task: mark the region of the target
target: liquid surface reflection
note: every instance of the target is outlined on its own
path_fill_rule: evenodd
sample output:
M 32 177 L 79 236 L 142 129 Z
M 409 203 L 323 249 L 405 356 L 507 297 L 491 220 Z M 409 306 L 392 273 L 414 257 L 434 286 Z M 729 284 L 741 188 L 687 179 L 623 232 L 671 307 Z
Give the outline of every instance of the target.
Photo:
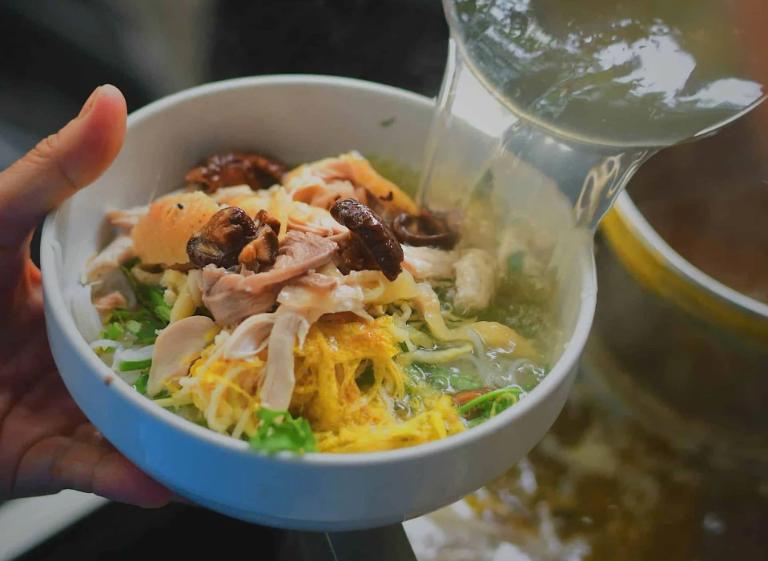
M 744 561 L 763 559 L 768 543 L 764 530 L 768 522 L 768 480 L 749 479 L 737 473 L 714 470 L 679 453 L 626 416 L 593 377 L 582 375 L 566 408 L 547 438 L 523 461 L 498 480 L 456 504 L 405 525 L 419 561 L 665 561 L 738 559 Z

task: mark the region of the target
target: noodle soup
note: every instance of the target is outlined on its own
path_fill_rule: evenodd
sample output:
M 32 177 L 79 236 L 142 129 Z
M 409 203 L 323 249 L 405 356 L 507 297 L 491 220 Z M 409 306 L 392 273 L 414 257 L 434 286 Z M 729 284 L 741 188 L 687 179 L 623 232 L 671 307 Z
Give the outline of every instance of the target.
M 90 345 L 115 372 L 156 403 L 212 430 L 248 441 L 254 449 L 270 452 L 363 452 L 407 447 L 463 432 L 517 403 L 546 376 L 553 353 L 555 279 L 548 265 L 552 250 L 524 222 L 508 223 L 499 230 L 492 201 L 480 191 L 461 220 L 420 209 L 405 189 L 384 176 L 356 151 L 289 168 L 277 160 L 255 153 L 214 154 L 185 174 L 185 186 L 144 206 L 112 211 L 105 217 L 116 236 L 88 262 L 85 278 L 102 328 Z

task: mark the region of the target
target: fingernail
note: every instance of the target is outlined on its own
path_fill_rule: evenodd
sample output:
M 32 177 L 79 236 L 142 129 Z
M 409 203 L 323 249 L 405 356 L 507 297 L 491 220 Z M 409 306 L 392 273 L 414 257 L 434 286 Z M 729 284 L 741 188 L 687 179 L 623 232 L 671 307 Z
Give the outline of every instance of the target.
M 86 115 L 92 108 L 95 104 L 101 90 L 102 86 L 99 86 L 93 91 L 84 104 L 78 116 L 81 117 Z

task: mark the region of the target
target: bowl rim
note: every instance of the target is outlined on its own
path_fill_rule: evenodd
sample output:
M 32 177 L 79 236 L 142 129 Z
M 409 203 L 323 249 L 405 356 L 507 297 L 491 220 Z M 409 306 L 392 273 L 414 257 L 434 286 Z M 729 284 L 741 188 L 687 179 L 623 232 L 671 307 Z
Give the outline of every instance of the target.
M 409 447 L 383 451 L 352 453 L 311 452 L 300 455 L 287 452 L 270 455 L 253 451 L 248 443 L 197 425 L 158 405 L 134 390 L 122 380 L 108 386 L 152 418 L 185 434 L 226 450 L 234 454 L 286 464 L 299 463 L 321 467 L 353 467 L 367 465 L 392 464 L 450 451 L 498 431 L 550 397 L 567 378 L 577 362 L 586 343 L 594 315 L 596 302 L 596 276 L 591 236 L 579 251 L 578 270 L 582 280 L 580 307 L 571 336 L 565 344 L 562 354 L 546 377 L 521 401 L 485 422 L 469 430 L 441 439 Z M 204 84 L 169 95 L 133 112 L 128 118 L 128 135 L 132 126 L 179 103 L 229 90 L 294 86 L 325 86 L 343 90 L 360 90 L 399 100 L 431 110 L 434 101 L 422 95 L 395 87 L 352 78 L 307 74 L 279 74 L 239 78 Z M 99 359 L 77 329 L 57 275 L 51 273 L 56 265 L 57 242 L 54 231 L 58 210 L 50 213 L 44 224 L 41 242 L 42 281 L 46 306 L 46 316 L 52 315 L 68 345 L 89 368 L 79 375 L 98 375 L 100 384 L 119 376 Z

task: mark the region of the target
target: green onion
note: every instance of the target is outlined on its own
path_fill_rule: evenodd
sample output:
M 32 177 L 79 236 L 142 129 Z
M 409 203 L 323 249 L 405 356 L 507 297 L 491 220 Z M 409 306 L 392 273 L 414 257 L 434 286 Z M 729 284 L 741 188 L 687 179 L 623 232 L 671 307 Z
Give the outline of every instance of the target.
M 162 287 L 143 284 L 138 281 L 132 273 L 130 268 L 127 264 L 120 267 L 123 273 L 134 293 L 140 305 L 154 315 L 157 319 L 166 324 L 170 321 L 170 308 L 164 299 L 164 290 Z
M 112 311 L 109 321 L 103 332 L 103 338 L 120 341 L 130 347 L 136 345 L 141 346 L 153 344 L 157 337 L 157 332 L 167 326 L 170 321 L 170 314 L 171 308 L 164 300 L 164 289 L 159 286 L 153 286 L 140 283 L 131 272 L 131 268 L 139 262 L 135 259 L 121 267 L 123 273 L 136 297 L 138 304 L 137 309 L 117 309 Z
M 140 374 L 134 383 L 133 386 L 136 391 L 143 395 L 146 395 L 148 379 L 149 374 L 145 371 Z
M 116 322 L 110 322 L 105 328 L 102 332 L 101 338 L 106 339 L 118 341 L 124 336 L 124 330 L 122 325 Z
M 287 411 L 278 411 L 262 408 L 257 413 L 260 423 L 256 433 L 250 440 L 250 445 L 253 449 L 269 453 L 288 451 L 300 454 L 306 452 L 316 451 L 316 442 L 310 426 L 307 420 L 303 418 L 293 418 Z
M 157 317 L 166 322 L 170 322 L 170 316 L 171 308 L 167 304 L 163 303 L 164 304 L 156 306 L 152 309 Z
M 142 360 L 134 360 L 120 361 L 118 365 L 118 370 L 122 372 L 134 371 L 138 370 L 142 370 L 150 368 L 152 360 L 150 359 L 146 359 Z
M 161 287 L 149 286 L 145 285 L 147 298 L 151 304 L 151 308 L 157 317 L 166 322 L 170 322 L 170 315 L 171 307 L 165 302 L 164 295 L 164 291 Z
M 157 331 L 162 329 L 166 326 L 152 317 L 141 323 L 141 328 L 135 335 L 137 344 L 142 345 L 146 345 L 153 344 L 157 337 Z
M 464 416 L 474 412 L 473 419 L 478 418 L 485 420 L 501 412 L 518 401 L 522 390 L 516 387 L 509 387 L 495 390 L 476 397 L 458 408 L 459 413 Z
M 110 319 L 114 322 L 123 322 L 128 320 L 136 316 L 138 312 L 130 310 L 118 308 L 112 311 Z

